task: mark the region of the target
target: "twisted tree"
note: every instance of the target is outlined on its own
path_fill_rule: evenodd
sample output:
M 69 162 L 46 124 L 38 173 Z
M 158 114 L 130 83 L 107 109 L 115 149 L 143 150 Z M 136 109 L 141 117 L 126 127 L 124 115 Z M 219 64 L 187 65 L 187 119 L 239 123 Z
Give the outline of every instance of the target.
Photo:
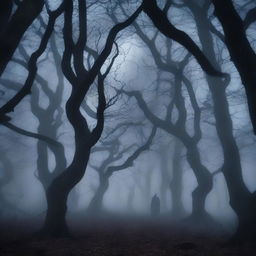
M 106 151 L 108 151 L 108 156 L 102 162 L 100 166 L 92 166 L 97 172 L 99 176 L 99 185 L 88 207 L 89 213 L 96 213 L 101 210 L 103 198 L 109 186 L 109 180 L 115 172 L 119 172 L 133 166 L 135 161 L 141 154 L 149 149 L 154 137 L 156 133 L 156 128 L 154 127 L 147 140 L 143 145 L 137 147 L 135 151 L 120 164 L 115 164 L 118 160 L 122 160 L 124 155 L 132 149 L 135 145 L 133 144 L 122 149 L 120 139 L 115 139 L 111 144 L 106 146 Z

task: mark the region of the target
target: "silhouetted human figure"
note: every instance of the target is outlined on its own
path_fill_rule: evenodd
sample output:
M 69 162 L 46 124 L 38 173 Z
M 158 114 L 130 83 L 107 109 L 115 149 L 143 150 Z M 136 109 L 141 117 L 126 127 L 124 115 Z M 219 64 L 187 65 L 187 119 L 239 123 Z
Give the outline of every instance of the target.
M 159 215 L 160 213 L 160 200 L 158 196 L 157 195 L 156 193 L 152 198 L 151 203 L 151 213 L 152 217 L 155 217 Z

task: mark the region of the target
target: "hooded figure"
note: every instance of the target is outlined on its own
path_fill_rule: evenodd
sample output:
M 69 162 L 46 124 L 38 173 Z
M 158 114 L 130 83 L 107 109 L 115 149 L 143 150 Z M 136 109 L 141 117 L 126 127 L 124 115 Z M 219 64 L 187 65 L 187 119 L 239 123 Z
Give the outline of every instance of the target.
M 151 216 L 154 217 L 158 216 L 160 213 L 160 200 L 158 196 L 157 195 L 156 193 L 152 198 L 151 203 Z

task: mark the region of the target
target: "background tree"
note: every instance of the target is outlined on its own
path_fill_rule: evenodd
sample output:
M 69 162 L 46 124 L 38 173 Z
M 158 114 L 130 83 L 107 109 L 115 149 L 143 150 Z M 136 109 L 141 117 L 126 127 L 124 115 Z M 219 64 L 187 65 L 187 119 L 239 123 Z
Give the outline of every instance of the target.
M 140 146 L 136 146 L 138 148 L 132 152 L 124 161 L 122 157 L 128 153 L 135 145 L 134 144 L 126 146 L 122 146 L 121 142 L 117 137 L 109 146 L 108 142 L 106 149 L 108 151 L 108 155 L 102 162 L 100 166 L 92 166 L 97 172 L 99 176 L 99 185 L 90 203 L 88 208 L 89 212 L 95 213 L 102 209 L 102 203 L 104 195 L 107 190 L 109 186 L 109 180 L 114 173 L 119 172 L 133 166 L 135 161 L 140 155 L 140 154 L 149 149 L 156 132 L 156 128 L 153 128 L 151 133 L 146 142 Z M 121 163 L 117 163 L 121 161 Z

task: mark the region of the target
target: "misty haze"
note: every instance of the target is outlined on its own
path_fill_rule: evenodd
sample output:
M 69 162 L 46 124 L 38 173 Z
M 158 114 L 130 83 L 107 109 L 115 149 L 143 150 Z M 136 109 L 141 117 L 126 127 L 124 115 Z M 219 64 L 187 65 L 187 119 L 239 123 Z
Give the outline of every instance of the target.
M 114 255 L 184 255 L 256 255 L 256 47 L 256 0 L 250 0 L 86 0 L 0 0 L 0 7 L 0 189 L 0 255 Z

